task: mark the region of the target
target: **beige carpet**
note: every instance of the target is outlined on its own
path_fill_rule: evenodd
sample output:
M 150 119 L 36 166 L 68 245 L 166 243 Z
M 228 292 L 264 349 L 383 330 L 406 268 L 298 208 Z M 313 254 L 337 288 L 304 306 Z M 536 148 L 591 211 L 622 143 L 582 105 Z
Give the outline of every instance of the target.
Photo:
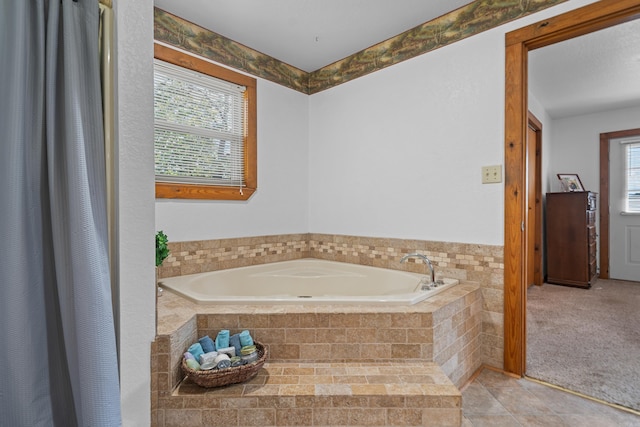
M 598 280 L 589 290 L 548 284 L 529 288 L 527 295 L 527 362 L 526 375 L 538 379 L 612 403 L 640 411 L 640 282 Z

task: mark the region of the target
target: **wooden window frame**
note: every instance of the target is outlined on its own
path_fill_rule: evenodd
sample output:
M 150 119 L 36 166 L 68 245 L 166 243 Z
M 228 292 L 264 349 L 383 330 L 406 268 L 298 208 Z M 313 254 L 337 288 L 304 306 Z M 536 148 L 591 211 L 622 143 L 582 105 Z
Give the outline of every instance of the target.
M 180 51 L 155 43 L 154 48 L 154 58 L 239 85 L 246 86 L 244 97 L 247 102 L 247 130 L 244 141 L 244 185 L 241 190 L 238 186 L 231 186 L 161 182 L 156 181 L 155 186 L 156 198 L 215 200 L 248 200 L 257 189 L 257 122 L 256 79 L 233 71 Z

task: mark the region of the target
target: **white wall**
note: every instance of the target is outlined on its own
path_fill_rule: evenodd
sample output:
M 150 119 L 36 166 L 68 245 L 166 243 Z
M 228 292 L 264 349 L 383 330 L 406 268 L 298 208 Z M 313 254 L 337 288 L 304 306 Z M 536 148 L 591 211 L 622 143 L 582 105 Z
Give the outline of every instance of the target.
M 503 128 L 502 111 L 503 88 L 487 83 L 484 78 L 472 78 L 471 69 L 479 76 L 504 74 L 504 53 L 499 49 L 484 49 L 486 36 L 498 43 L 503 36 L 496 32 L 490 35 L 474 37 L 312 96 L 310 108 L 310 230 L 314 232 L 466 242 L 501 243 L 503 189 L 501 184 L 481 185 L 481 165 L 502 165 L 503 153 L 500 137 Z
M 553 191 L 562 191 L 556 173 L 577 173 L 586 190 L 599 192 L 599 155 L 600 133 L 612 132 L 636 128 L 640 128 L 640 107 L 635 107 L 577 116 L 554 120 L 552 126 L 550 167 L 549 172 L 549 179 L 553 182 L 552 187 Z
M 307 232 L 308 185 L 307 168 L 308 146 L 308 96 L 262 79 L 258 79 L 257 93 L 258 139 L 258 189 L 248 201 L 185 201 L 158 199 L 156 203 L 156 229 L 165 231 L 171 241 L 183 241 Z
M 116 99 L 118 183 L 118 211 L 119 279 L 121 401 L 124 426 L 150 426 L 150 346 L 155 334 L 154 211 L 153 118 L 153 0 L 138 0 L 134 2 L 116 0 L 114 9 L 116 20 L 116 68 L 117 80 Z
M 309 229 L 313 232 L 419 239 L 503 245 L 504 184 L 481 184 L 481 166 L 504 164 L 504 33 L 590 2 L 586 1 L 571 1 L 353 81 L 311 96 L 310 107 L 309 170 Z
M 552 154 L 551 144 L 553 121 L 543 106 L 539 102 L 533 93 L 529 92 L 528 97 L 528 106 L 529 110 L 542 124 L 542 169 L 541 173 L 542 177 L 542 191 L 543 195 L 547 192 L 551 191 L 554 184 L 549 171 Z

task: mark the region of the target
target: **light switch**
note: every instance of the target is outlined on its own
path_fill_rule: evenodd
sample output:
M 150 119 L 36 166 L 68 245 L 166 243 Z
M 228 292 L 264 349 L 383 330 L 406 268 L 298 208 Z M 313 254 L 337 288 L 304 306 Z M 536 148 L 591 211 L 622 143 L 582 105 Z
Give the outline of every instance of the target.
M 482 184 L 493 183 L 498 183 L 502 182 L 502 167 L 500 164 L 495 166 L 486 166 L 482 167 Z

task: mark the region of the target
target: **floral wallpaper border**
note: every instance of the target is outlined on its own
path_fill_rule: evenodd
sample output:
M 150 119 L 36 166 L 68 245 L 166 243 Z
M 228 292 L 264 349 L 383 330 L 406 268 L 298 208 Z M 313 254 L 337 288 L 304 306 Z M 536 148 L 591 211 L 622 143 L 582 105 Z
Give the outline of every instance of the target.
M 154 8 L 154 40 L 165 43 L 211 60 L 282 85 L 303 93 L 308 94 L 308 85 L 309 73 L 287 64 L 202 27 L 171 14 L 159 8 Z
M 476 0 L 467 5 L 368 48 L 348 57 L 310 73 L 306 72 L 155 7 L 154 18 L 155 39 L 209 59 L 307 94 L 314 94 L 357 78 L 445 46 L 496 27 L 511 21 L 567 1 L 563 0 Z
M 508 22 L 539 11 L 567 0 L 477 0 L 467 5 L 368 48 L 348 57 L 310 73 L 309 82 L 309 93 L 313 94 L 415 57 L 491 29 Z

